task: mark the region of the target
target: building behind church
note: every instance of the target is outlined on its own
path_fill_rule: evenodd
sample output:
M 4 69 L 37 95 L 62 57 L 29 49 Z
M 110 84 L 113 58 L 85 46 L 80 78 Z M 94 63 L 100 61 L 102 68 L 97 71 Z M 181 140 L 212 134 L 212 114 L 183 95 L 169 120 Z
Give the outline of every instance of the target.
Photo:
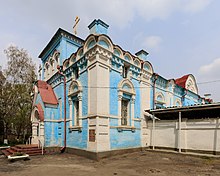
M 188 106 L 207 103 L 208 101 L 198 95 L 198 90 L 195 78 L 192 74 L 184 75 L 183 77 L 175 79 L 166 79 L 159 74 L 155 73 L 152 65 L 148 60 L 148 54 L 145 50 L 141 50 L 134 54 L 130 53 L 114 43 L 108 35 L 108 25 L 99 19 L 94 21 L 88 26 L 90 33 L 86 39 L 82 39 L 62 29 L 58 29 L 55 34 L 40 54 L 39 57 L 42 63 L 39 72 L 39 80 L 35 82 L 34 91 L 34 97 L 32 115 L 31 117 L 33 138 L 32 143 L 38 143 L 39 139 L 46 147 L 63 147 L 92 152 L 100 152 L 131 148 L 150 147 L 150 133 L 148 133 L 148 120 L 151 120 L 145 116 L 144 110 L 149 109 L 155 109 Z M 66 134 L 64 131 L 66 123 Z M 66 100 L 66 108 L 64 108 L 65 104 Z

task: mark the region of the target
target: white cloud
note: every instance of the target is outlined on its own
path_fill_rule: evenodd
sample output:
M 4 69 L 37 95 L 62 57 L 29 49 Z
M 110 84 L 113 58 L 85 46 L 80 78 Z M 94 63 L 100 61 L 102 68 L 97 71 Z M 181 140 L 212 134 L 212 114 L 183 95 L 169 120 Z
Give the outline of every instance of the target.
M 74 0 L 66 0 L 62 3 L 58 0 L 54 0 L 52 4 L 48 1 L 41 0 L 35 1 L 36 0 L 22 1 L 11 0 L 5 2 L 0 8 L 0 14 L 3 13 L 7 14 L 8 9 L 9 10 L 21 17 L 19 23 L 26 20 L 34 22 L 39 22 L 46 28 L 61 26 L 67 27 L 71 22 L 73 25 L 75 16 L 79 16 L 82 20 L 81 23 L 85 23 L 86 26 L 90 22 L 95 18 L 101 18 L 106 21 L 110 24 L 123 28 L 130 24 L 132 21 L 136 20 L 135 17 L 140 17 L 145 20 L 148 21 L 155 19 L 165 19 L 171 15 L 175 12 L 198 12 L 202 10 L 210 4 L 212 0 L 134 0 L 110 0 L 112 1 L 95 0 L 91 1 L 83 0 L 78 1 Z M 41 9 L 40 12 L 36 9 Z
M 202 10 L 209 5 L 212 1 L 213 0 L 188 0 L 188 1 L 185 5 L 184 9 L 186 12 L 190 12 L 194 13 L 198 12 Z
M 37 53 L 41 52 L 39 50 L 44 47 L 46 43 L 59 27 L 63 28 L 68 31 L 72 31 L 72 25 L 73 27 L 75 17 L 78 16 L 81 18 L 78 29 L 78 35 L 83 38 L 87 36 L 89 32 L 87 27 L 92 20 L 96 18 L 100 18 L 109 24 L 113 29 L 121 28 L 125 29 L 135 21 L 139 24 L 143 22 L 159 19 L 163 20 L 176 13 L 198 12 L 206 8 L 212 1 L 210 0 L 134 0 L 95 0 L 91 1 L 85 0 L 66 0 L 61 2 L 60 0 L 47 1 L 43 0 L 25 0 L 21 1 L 13 0 L 8 0 L 1 4 L 0 9 L 0 21 L 2 25 L 0 31 L 1 40 L 0 45 L 1 50 L 6 44 L 13 42 L 20 46 L 22 42 L 22 47 L 29 49 L 37 57 Z M 144 39 L 143 46 L 145 47 L 156 48 L 161 43 L 161 39 L 157 37 Z M 5 61 L 1 60 L 1 64 L 5 64 Z M 34 43 L 34 48 L 32 47 Z M 7 13 L 12 12 L 14 13 Z
M 160 44 L 161 44 L 162 40 L 161 37 L 157 36 L 149 36 L 145 38 L 142 44 L 143 47 L 149 49 L 147 48 L 152 49 L 158 49 Z
M 218 58 L 214 60 L 210 64 L 204 65 L 199 68 L 198 77 L 197 76 L 198 84 L 201 96 L 202 95 L 208 93 L 212 94 L 211 95 L 211 98 L 215 101 L 220 102 L 220 97 L 219 88 L 220 82 L 218 81 L 220 77 L 220 70 L 219 72 L 220 64 L 220 58 Z
M 204 78 L 202 79 L 210 80 L 219 79 L 220 77 L 220 70 L 219 72 L 220 64 L 220 58 L 215 59 L 212 63 L 211 63 L 200 67 L 199 71 L 199 75 L 202 77 Z

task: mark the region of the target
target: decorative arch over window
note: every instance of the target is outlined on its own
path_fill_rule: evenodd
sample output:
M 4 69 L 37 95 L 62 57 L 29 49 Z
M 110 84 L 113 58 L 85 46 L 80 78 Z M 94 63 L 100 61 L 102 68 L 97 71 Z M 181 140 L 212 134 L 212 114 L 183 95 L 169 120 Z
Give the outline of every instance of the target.
M 114 53 L 115 55 L 119 57 L 120 57 L 121 54 L 120 53 L 116 48 L 114 51 Z
M 101 39 L 98 43 L 102 46 L 107 49 L 109 49 L 109 45 L 106 41 L 102 40 Z
M 115 47 L 114 45 L 114 53 L 116 56 L 124 58 L 122 53 L 123 53 L 121 48 L 120 47 L 116 45 Z
M 132 95 L 135 95 L 135 91 L 134 87 L 132 83 L 129 79 L 123 79 L 118 85 L 118 90 Z
M 49 60 L 50 66 L 50 71 L 49 71 L 51 75 L 53 73 L 55 65 L 55 61 L 52 56 L 51 58 L 50 56 Z
M 174 103 L 174 106 L 179 106 L 177 107 L 182 106 L 181 101 L 180 99 L 176 99 Z
M 138 66 L 139 67 L 141 63 L 139 63 L 141 62 L 137 59 L 134 60 L 134 65 Z
M 75 53 L 71 55 L 70 58 L 70 62 L 73 63 L 76 61 L 76 54 Z
M 162 92 L 157 92 L 155 97 L 156 101 L 155 99 L 156 110 L 157 109 L 165 108 L 165 103 L 166 105 L 165 100 L 165 98 Z
M 119 119 L 119 126 L 134 126 L 134 113 L 135 95 L 135 90 L 133 85 L 131 81 L 127 79 L 123 79 L 118 85 L 118 114 L 120 118 Z
M 60 52 L 57 50 L 55 50 L 53 54 L 53 58 L 57 64 L 61 64 L 59 63 L 60 61 L 59 60 Z
M 70 59 L 66 59 L 63 63 L 64 69 L 68 68 L 70 63 L 69 60 Z
M 97 40 L 96 39 L 96 35 L 95 37 L 92 33 L 91 35 L 89 35 L 85 41 L 85 43 L 83 47 L 83 49 L 84 53 L 85 53 L 96 44 Z
M 96 42 L 93 40 L 91 41 L 90 41 L 87 48 L 89 49 L 93 47 L 94 46 Z
M 81 57 L 83 54 L 83 48 L 80 48 L 78 52 L 78 55 Z
M 82 46 L 81 48 L 79 48 L 76 54 L 76 60 L 80 59 L 83 55 L 84 54 Z
M 50 71 L 50 65 L 47 61 L 44 65 L 44 79 L 47 79 L 49 77 Z
M 195 78 L 194 76 L 190 74 L 188 77 L 188 78 L 185 85 L 186 89 L 190 90 L 191 91 L 196 94 L 198 94 L 198 89 Z
M 31 114 L 32 130 L 33 141 L 36 142 L 37 142 L 37 141 L 40 137 L 44 135 L 44 111 L 40 103 L 36 104 L 35 104 L 32 110 Z
M 36 104 L 32 110 L 32 113 L 31 118 L 32 122 L 40 121 L 44 121 L 44 111 L 40 103 Z
M 99 36 L 98 40 L 98 44 L 111 51 L 113 51 L 113 45 L 111 41 L 107 36 L 103 35 Z
M 143 67 L 143 69 L 151 73 L 153 73 L 153 69 L 151 64 L 148 62 L 144 62 Z
M 70 125 L 69 129 L 72 130 L 81 130 L 82 122 L 81 118 L 82 116 L 82 87 L 80 82 L 76 80 L 75 80 L 70 83 L 70 84 L 68 92 L 69 105 L 69 109 Z
M 129 53 L 125 53 L 124 58 L 126 60 L 130 63 L 133 63 L 133 61 L 132 57 Z
M 77 94 L 82 92 L 82 87 L 80 82 L 76 80 L 75 80 L 71 82 L 69 88 L 68 92 L 68 96 L 73 96 Z
M 48 64 L 50 63 L 46 62 L 45 65 L 46 70 L 48 70 L 50 65 Z

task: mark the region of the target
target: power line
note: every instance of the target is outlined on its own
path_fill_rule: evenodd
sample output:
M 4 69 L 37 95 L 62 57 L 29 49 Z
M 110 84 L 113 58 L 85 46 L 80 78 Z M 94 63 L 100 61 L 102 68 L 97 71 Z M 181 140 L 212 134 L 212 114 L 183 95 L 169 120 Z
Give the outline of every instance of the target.
M 220 80 L 212 80 L 214 81 L 209 81 L 197 83 L 198 84 L 207 84 L 211 83 L 220 82 Z

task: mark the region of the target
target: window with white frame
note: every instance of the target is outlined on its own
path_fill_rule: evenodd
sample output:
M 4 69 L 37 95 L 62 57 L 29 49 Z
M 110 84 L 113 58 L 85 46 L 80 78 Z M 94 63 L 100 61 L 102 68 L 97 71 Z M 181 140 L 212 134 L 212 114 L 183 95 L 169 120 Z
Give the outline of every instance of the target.
M 125 126 L 129 125 L 133 126 L 134 124 L 133 120 L 134 118 L 134 110 L 135 96 L 135 92 L 134 87 L 131 81 L 127 79 L 123 79 L 119 84 L 118 97 L 118 110 L 120 118 L 119 121 L 119 125 Z
M 121 125 L 128 125 L 130 113 L 129 112 L 129 100 L 127 99 L 122 99 L 121 104 Z
M 122 73 L 123 78 L 129 78 L 129 68 L 130 66 L 125 64 L 122 68 L 123 68 Z
M 75 118 L 74 123 L 75 126 L 79 126 L 79 103 L 78 99 L 74 101 L 74 120 Z
M 161 109 L 165 108 L 165 99 L 162 93 L 160 92 L 156 94 L 156 98 L 155 105 L 156 109 Z
M 81 126 L 80 119 L 80 118 L 82 115 L 82 87 L 79 81 L 78 81 L 75 80 L 70 83 L 68 96 L 69 98 L 69 106 L 70 112 L 69 110 L 70 122 L 70 127 L 73 126 Z

